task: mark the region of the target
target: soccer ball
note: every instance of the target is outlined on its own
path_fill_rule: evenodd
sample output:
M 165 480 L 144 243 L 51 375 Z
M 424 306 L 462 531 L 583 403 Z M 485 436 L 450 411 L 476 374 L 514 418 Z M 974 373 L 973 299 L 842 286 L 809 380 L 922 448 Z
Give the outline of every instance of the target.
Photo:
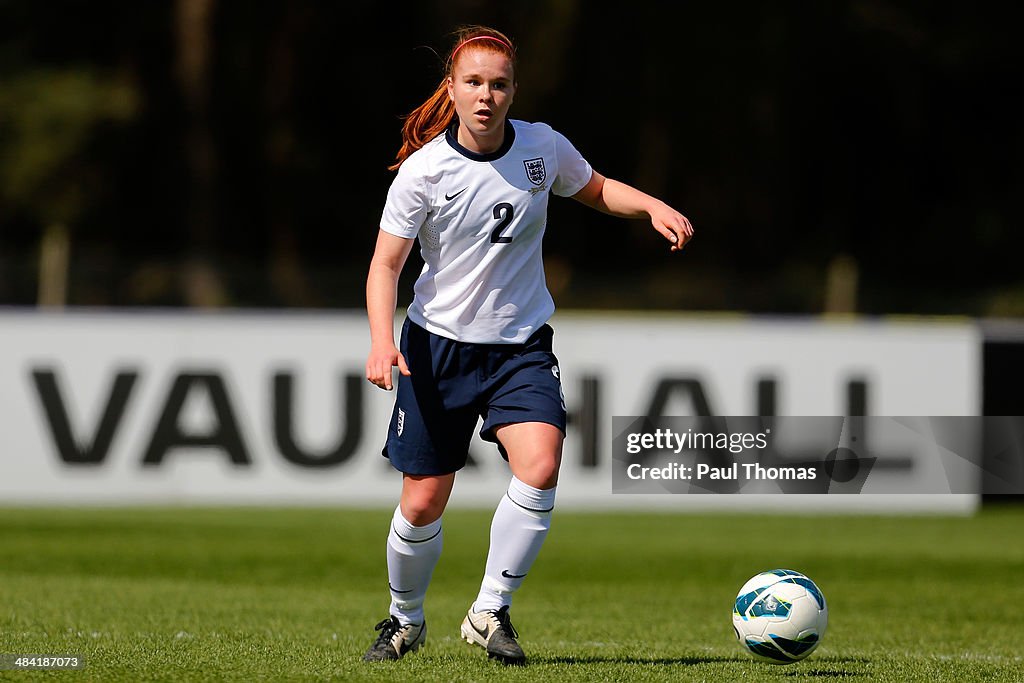
M 775 569 L 755 575 L 743 585 L 736 598 L 733 611 L 733 626 L 740 645 L 758 660 L 775 664 L 787 664 L 805 659 L 819 644 L 827 627 L 828 611 L 824 595 L 814 582 L 799 572 L 783 569 Z

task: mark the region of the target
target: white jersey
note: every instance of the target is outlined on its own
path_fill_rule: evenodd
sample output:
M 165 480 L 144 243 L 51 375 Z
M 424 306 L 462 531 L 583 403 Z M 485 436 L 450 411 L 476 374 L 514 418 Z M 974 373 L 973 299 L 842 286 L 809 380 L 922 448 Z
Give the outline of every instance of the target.
M 523 343 L 552 316 L 555 306 L 546 286 L 542 257 L 542 240 L 546 226 L 549 192 L 562 196 L 573 196 L 589 182 L 593 170 L 571 143 L 547 124 L 507 121 L 503 147 L 490 154 L 475 153 L 458 144 L 454 126 L 405 159 L 389 190 L 380 229 L 403 238 L 419 238 L 424 267 L 414 287 L 415 297 L 408 310 L 408 318 L 431 332 L 455 340 L 477 343 Z

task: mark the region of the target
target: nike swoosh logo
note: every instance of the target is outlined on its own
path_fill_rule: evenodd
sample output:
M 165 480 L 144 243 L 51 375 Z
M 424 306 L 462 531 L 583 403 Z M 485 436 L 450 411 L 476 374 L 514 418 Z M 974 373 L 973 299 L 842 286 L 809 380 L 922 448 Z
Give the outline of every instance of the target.
M 399 655 L 403 655 L 411 651 L 413 645 L 419 637 L 411 642 L 407 641 L 403 638 L 399 651 Z M 425 627 L 425 622 L 423 626 Z
M 517 579 L 525 577 L 528 574 L 517 575 L 511 574 L 506 570 L 502 570 L 501 575 L 506 578 Z
M 474 631 L 486 640 L 488 639 L 489 635 L 489 627 L 486 627 L 482 630 L 475 625 L 472 620 L 469 620 L 470 624 Z
M 394 588 L 389 581 L 389 589 L 393 592 L 398 594 L 402 594 L 412 592 L 413 589 L 403 590 L 399 590 Z
M 464 192 L 469 188 L 467 187 L 452 195 L 445 194 L 445 200 L 450 201 L 454 199 Z

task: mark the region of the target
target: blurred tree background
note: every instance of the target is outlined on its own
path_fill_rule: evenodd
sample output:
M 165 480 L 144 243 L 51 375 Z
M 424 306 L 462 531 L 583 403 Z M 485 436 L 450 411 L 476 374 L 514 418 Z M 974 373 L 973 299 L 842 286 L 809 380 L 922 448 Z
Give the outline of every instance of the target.
M 163 2 L 0 0 L 0 305 L 362 307 L 365 275 L 400 138 L 400 117 L 427 97 L 439 80 L 449 33 L 463 22 L 492 24 L 517 40 L 521 60 L 514 118 L 546 121 L 567 135 L 598 170 L 658 195 L 691 217 L 699 236 L 682 255 L 671 255 L 645 223 L 608 218 L 568 201 L 553 200 L 545 247 L 550 287 L 560 308 L 642 308 L 790 313 L 844 312 L 1023 316 L 1024 308 L 1020 198 L 1024 196 L 1024 50 L 1017 34 L 1023 12 L 1018 4 L 889 1 L 664 3 L 645 0 L 609 5 L 570 0 L 502 3 L 462 0 L 387 2 L 176 0 Z M 418 269 L 412 262 L 404 273 L 403 301 Z

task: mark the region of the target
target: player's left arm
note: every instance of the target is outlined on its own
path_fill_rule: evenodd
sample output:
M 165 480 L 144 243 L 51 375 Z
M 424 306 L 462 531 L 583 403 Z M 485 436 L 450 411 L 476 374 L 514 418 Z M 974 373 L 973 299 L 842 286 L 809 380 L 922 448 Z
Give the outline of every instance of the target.
M 660 200 L 624 183 L 605 177 L 594 171 L 589 182 L 572 197 L 585 205 L 608 214 L 625 218 L 640 218 L 649 217 L 653 227 L 670 242 L 672 251 L 679 251 L 693 236 L 694 230 L 689 220 L 682 214 Z

